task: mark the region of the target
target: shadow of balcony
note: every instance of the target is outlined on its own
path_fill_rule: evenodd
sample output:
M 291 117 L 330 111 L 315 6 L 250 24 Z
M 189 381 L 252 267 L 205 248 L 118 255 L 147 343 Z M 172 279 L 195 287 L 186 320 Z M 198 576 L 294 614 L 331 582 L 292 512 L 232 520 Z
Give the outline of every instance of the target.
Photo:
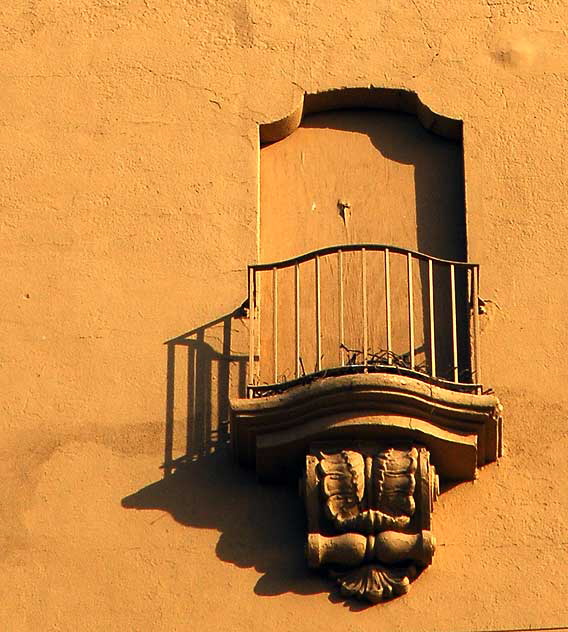
M 248 355 L 238 350 L 248 348 L 248 325 L 245 309 L 242 305 L 233 311 L 192 330 L 166 341 L 166 393 L 163 476 L 122 499 L 122 506 L 127 509 L 166 511 L 177 522 L 188 527 L 216 529 L 220 534 L 215 553 L 219 559 L 241 568 L 255 568 L 261 575 L 254 589 L 257 595 L 270 596 L 291 592 L 298 594 L 311 594 L 328 591 L 329 587 L 323 579 L 308 571 L 303 554 L 305 539 L 305 518 L 301 499 L 294 487 L 259 485 L 254 474 L 239 467 L 230 452 L 228 419 L 230 395 L 244 397 L 246 393 Z
M 233 461 L 227 447 L 223 447 L 210 454 L 178 466 L 172 474 L 137 491 L 122 500 L 122 506 L 129 509 L 166 511 L 179 523 L 188 527 L 217 529 L 220 533 L 215 552 L 219 559 L 241 568 L 253 568 L 261 574 L 253 591 L 260 596 L 273 596 L 289 592 L 305 595 L 329 591 L 329 584 L 322 578 L 308 571 L 303 554 L 305 542 L 305 520 L 302 502 L 295 489 L 284 486 L 259 485 L 254 474 L 239 468 Z

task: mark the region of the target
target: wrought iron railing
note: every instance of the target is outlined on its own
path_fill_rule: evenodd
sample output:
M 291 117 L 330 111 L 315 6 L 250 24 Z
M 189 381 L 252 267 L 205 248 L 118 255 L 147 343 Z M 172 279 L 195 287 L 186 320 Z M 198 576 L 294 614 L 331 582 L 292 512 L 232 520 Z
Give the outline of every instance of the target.
M 252 265 L 248 267 L 250 335 L 248 397 L 256 397 L 279 392 L 295 384 L 325 376 L 357 372 L 388 372 L 408 375 L 456 390 L 475 392 L 481 391 L 478 346 L 478 302 L 479 268 L 477 264 L 446 260 L 398 247 L 374 244 L 351 244 L 325 248 L 282 261 Z

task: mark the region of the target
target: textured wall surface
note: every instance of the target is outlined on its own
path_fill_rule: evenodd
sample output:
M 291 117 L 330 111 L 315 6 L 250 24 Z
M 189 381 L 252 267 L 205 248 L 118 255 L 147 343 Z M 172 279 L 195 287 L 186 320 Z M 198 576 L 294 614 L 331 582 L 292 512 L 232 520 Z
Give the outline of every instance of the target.
M 346 109 L 307 116 L 301 126 L 289 138 L 261 148 L 260 257 L 263 262 L 287 258 L 318 248 L 345 243 L 366 243 L 395 244 L 443 258 L 465 260 L 464 227 L 464 194 L 461 143 L 442 138 L 424 129 L 416 117 L 409 114 L 376 110 Z M 342 211 L 341 203 L 350 205 Z
M 361 1 L 353 0 L 7 0 L 0 6 L 0 234 L 2 347 L 0 351 L 0 568 L 0 629 L 5 630 L 372 630 L 442 632 L 568 626 L 567 378 L 568 215 L 566 211 L 568 43 L 564 0 Z M 368 85 L 412 89 L 435 111 L 463 120 L 469 258 L 482 264 L 482 296 L 492 300 L 482 321 L 482 363 L 485 385 L 493 387 L 505 405 L 506 454 L 498 464 L 484 468 L 476 482 L 449 489 L 437 502 L 434 529 L 440 544 L 433 563 L 407 597 L 385 605 L 353 611 L 329 597 L 329 584 L 304 570 L 302 508 L 293 490 L 257 486 L 252 474 L 239 470 L 217 444 L 225 442 L 226 394 L 242 387 L 247 321 L 229 315 L 246 297 L 246 265 L 256 258 L 259 187 L 258 124 L 288 115 L 303 92 Z M 195 457 L 186 469 L 162 481 L 164 442 Z

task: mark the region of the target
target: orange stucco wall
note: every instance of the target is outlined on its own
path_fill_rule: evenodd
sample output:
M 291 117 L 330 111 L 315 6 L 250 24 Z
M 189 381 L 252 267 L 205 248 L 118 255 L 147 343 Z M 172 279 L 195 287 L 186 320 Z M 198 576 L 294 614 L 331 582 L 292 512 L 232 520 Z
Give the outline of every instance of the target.
M 289 137 L 261 148 L 260 247 L 261 262 L 274 261 L 335 244 L 372 242 L 384 244 L 395 244 L 443 258 L 465 260 L 464 225 L 465 212 L 461 142 L 446 139 L 425 130 L 415 116 L 398 112 L 386 112 L 379 110 L 343 109 L 306 116 L 301 126 Z M 350 207 L 341 213 L 337 205 L 342 202 Z
M 371 2 L 182 0 L 12 0 L 0 8 L 0 232 L 2 348 L 0 352 L 0 567 L 0 629 L 5 630 L 360 630 L 471 631 L 568 625 L 566 449 L 568 319 L 563 301 L 567 285 L 568 225 L 565 178 L 568 119 L 565 103 L 568 66 L 565 2 L 550 0 Z M 307 573 L 303 557 L 303 513 L 294 490 L 261 487 L 215 445 L 226 442 L 226 395 L 243 387 L 247 321 L 241 318 L 216 320 L 238 307 L 246 296 L 246 267 L 257 255 L 260 162 L 257 124 L 280 119 L 295 108 L 302 93 L 369 84 L 414 90 L 432 110 L 464 121 L 465 185 L 469 259 L 482 263 L 482 297 L 492 300 L 482 321 L 483 384 L 494 388 L 505 406 L 506 453 L 499 463 L 482 469 L 478 481 L 445 491 L 436 505 L 434 529 L 440 544 L 433 563 L 404 599 L 355 612 L 329 599 L 329 583 Z M 189 452 L 194 458 L 184 471 L 162 481 L 163 444 L 176 456 Z

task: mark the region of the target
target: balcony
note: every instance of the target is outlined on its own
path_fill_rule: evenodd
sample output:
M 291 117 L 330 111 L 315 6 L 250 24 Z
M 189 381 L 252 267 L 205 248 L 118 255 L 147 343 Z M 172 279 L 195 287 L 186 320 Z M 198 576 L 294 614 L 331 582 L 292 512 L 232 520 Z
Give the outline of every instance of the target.
M 255 398 L 282 393 L 290 388 L 322 378 L 341 375 L 377 373 L 403 375 L 454 391 L 477 394 L 482 392 L 479 363 L 478 340 L 479 334 L 478 311 L 479 265 L 471 263 L 445 260 L 399 247 L 374 244 L 351 244 L 325 248 L 286 260 L 248 266 L 250 332 L 248 398 Z

